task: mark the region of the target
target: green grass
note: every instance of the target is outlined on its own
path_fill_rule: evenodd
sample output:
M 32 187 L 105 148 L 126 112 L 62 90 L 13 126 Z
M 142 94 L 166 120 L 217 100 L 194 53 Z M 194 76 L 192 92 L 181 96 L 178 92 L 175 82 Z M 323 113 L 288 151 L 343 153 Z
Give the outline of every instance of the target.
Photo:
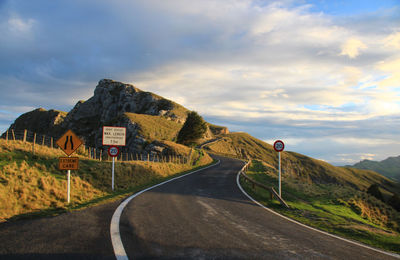
M 284 177 L 282 184 L 282 196 L 291 208 L 286 210 L 277 200 L 271 200 L 269 192 L 259 188 L 254 188 L 242 178 L 241 183 L 245 190 L 253 197 L 265 205 L 284 215 L 310 226 L 338 235 L 358 241 L 393 252 L 400 253 L 400 213 L 374 198 L 365 193 L 350 187 L 328 184 L 308 184 L 292 178 Z M 267 167 L 259 161 L 253 161 L 253 162 L 247 173 L 251 178 L 276 189 L 278 180 L 274 174 L 267 174 Z

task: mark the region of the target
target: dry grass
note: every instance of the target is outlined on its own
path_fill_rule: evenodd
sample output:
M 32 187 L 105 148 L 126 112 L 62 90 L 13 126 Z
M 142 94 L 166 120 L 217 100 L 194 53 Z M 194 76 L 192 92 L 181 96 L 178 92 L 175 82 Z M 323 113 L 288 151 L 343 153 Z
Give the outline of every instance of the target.
M 35 154 L 31 154 L 32 144 L 15 141 L 6 143 L 4 139 L 0 139 L 0 221 L 4 221 L 14 216 L 29 213 L 58 208 L 66 209 L 79 206 L 93 200 L 112 195 L 111 186 L 111 162 L 100 162 L 86 158 L 82 155 L 78 155 L 80 159 L 80 170 L 71 172 L 71 204 L 67 205 L 66 198 L 67 188 L 66 171 L 58 171 L 58 157 L 66 155 L 59 149 L 37 146 Z M 124 190 L 148 185 L 160 181 L 165 178 L 212 162 L 210 157 L 200 151 L 192 153 L 192 161 L 186 164 L 143 162 L 139 161 L 122 163 L 116 163 L 115 174 L 115 190 Z M 182 149 L 180 146 L 175 149 Z
M 143 137 L 150 141 L 157 140 L 167 140 L 172 141 L 176 139 L 177 135 L 183 125 L 167 119 L 167 118 L 160 116 L 156 116 L 143 114 L 129 113 L 125 113 L 125 116 L 138 125 L 140 129 L 139 132 Z

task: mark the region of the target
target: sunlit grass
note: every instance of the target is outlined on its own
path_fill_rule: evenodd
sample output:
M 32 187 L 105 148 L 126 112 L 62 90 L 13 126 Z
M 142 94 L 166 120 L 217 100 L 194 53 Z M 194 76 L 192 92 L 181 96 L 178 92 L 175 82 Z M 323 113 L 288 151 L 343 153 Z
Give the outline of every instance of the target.
M 291 209 L 286 209 L 279 204 L 277 200 L 271 200 L 269 192 L 259 188 L 253 188 L 251 184 L 241 180 L 241 183 L 247 192 L 256 199 L 265 205 L 287 216 L 305 224 L 328 232 L 359 241 L 374 246 L 400 253 L 400 213 L 375 198 L 364 192 L 358 191 L 353 188 L 338 185 L 326 184 L 307 184 L 295 179 L 286 177 L 283 181 L 282 188 L 282 195 Z M 268 186 L 277 188 L 277 178 L 275 174 L 267 174 L 267 168 L 259 161 L 254 161 L 247 174 L 252 178 Z
M 201 151 L 193 151 L 191 161 L 185 164 L 134 161 L 130 162 L 117 162 L 115 168 L 115 193 L 111 189 L 111 163 L 105 161 L 101 162 L 87 158 L 80 154 L 79 171 L 71 171 L 71 203 L 67 204 L 67 184 L 66 171 L 58 171 L 58 157 L 65 156 L 61 150 L 37 146 L 34 155 L 31 151 L 33 144 L 4 140 L 0 139 L 0 222 L 12 218 L 38 216 L 58 213 L 62 211 L 85 207 L 85 205 L 91 205 L 120 196 L 166 179 L 194 168 L 206 165 L 212 162 L 211 157 Z

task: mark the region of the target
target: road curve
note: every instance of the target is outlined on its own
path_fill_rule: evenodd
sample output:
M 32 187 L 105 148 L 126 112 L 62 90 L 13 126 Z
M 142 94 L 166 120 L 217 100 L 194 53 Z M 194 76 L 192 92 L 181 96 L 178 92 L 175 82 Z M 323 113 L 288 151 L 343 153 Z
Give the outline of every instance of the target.
M 145 192 L 130 201 L 122 213 L 120 223 L 120 232 L 123 245 L 127 254 L 130 259 L 158 258 L 205 259 L 397 259 L 396 257 L 388 255 L 338 239 L 304 227 L 280 217 L 264 209 L 253 202 L 242 193 L 236 183 L 236 176 L 239 169 L 243 166 L 243 162 L 237 160 L 219 157 L 221 161 L 219 165 L 165 184 Z

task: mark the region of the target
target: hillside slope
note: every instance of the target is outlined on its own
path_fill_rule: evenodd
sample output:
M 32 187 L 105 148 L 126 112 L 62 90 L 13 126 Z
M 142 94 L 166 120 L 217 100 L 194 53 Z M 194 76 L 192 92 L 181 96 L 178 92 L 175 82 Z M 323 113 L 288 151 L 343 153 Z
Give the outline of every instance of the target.
M 58 157 L 66 155 L 59 149 L 55 149 L 44 146 L 36 146 L 35 154 L 32 153 L 32 144 L 18 141 L 7 141 L 0 139 L 0 222 L 19 215 L 55 213 L 63 210 L 76 208 L 112 197 L 122 193 L 127 193 L 179 173 L 193 168 L 211 163 L 212 159 L 205 153 L 197 151 L 193 152 L 189 163 L 170 162 L 166 163 L 135 161 L 116 163 L 115 170 L 115 188 L 117 192 L 111 191 L 111 163 L 106 161 L 100 161 L 89 159 L 80 149 L 73 155 L 80 157 L 78 171 L 71 171 L 71 204 L 67 205 L 66 198 L 67 183 L 65 171 L 58 170 Z M 190 153 L 190 148 L 169 144 L 174 149 L 186 149 L 178 152 L 181 154 Z
M 346 167 L 336 167 L 320 160 L 315 159 L 293 152 L 284 151 L 281 155 L 282 157 L 282 166 L 283 178 L 292 177 L 306 183 L 327 184 L 335 184 L 339 185 L 350 186 L 359 190 L 366 190 L 372 184 L 376 183 L 381 186 L 385 195 L 389 196 L 394 192 L 400 190 L 400 186 L 387 178 L 373 171 L 357 169 Z M 257 159 L 263 161 L 266 166 L 268 171 L 276 174 L 278 166 L 278 158 L 277 154 L 271 145 L 255 138 L 246 133 L 228 133 L 220 136 L 219 140 L 204 147 L 210 152 L 244 159 L 248 158 Z
M 384 160 L 380 161 L 364 160 L 349 167 L 360 169 L 364 169 L 371 170 L 375 171 L 389 178 L 395 179 L 396 180 L 400 182 L 400 156 L 396 156 L 398 157 L 390 157 Z

